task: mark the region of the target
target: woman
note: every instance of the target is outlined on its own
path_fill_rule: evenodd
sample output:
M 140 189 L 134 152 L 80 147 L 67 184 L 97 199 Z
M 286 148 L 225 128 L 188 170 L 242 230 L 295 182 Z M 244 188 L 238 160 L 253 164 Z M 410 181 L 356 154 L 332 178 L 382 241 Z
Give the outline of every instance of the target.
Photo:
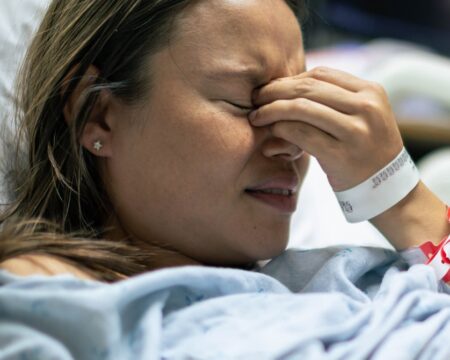
M 16 198 L 3 216 L 0 249 L 0 288 L 0 358 L 57 359 L 230 359 L 321 358 L 327 354 L 335 358 L 392 357 L 392 346 L 399 358 L 413 358 L 424 353 L 421 341 L 438 357 L 435 330 L 448 339 L 448 295 L 437 293 L 437 282 L 427 266 L 400 271 L 395 252 L 363 248 L 285 253 L 290 219 L 297 206 L 297 196 L 308 165 L 308 153 L 317 157 L 335 191 L 351 189 L 388 164 L 402 150 L 402 141 L 385 94 L 379 86 L 338 71 L 322 68 L 306 71 L 301 31 L 293 10 L 303 14 L 303 7 L 291 1 L 275 0 L 152 0 L 83 1 L 53 1 L 31 46 L 22 72 L 19 99 L 22 142 L 28 145 L 28 160 L 17 179 Z M 444 216 L 445 206 L 420 183 L 405 198 L 371 220 L 400 251 L 430 239 L 436 243 L 450 231 Z M 228 268 L 252 268 L 257 261 L 281 255 L 273 261 L 259 272 Z M 404 331 L 417 325 L 417 318 L 430 326 L 405 338 Z M 74 275 L 45 277 L 27 275 L 55 275 L 65 273 Z M 305 292 L 305 296 L 293 296 L 292 292 Z
M 22 126 L 22 140 L 28 144 L 28 163 L 22 171 L 16 190 L 16 199 L 3 217 L 4 230 L 0 247 L 2 268 L 20 274 L 71 272 L 78 276 L 107 280 L 115 280 L 149 270 L 180 265 L 195 264 L 247 268 L 259 260 L 272 258 L 284 250 L 287 243 L 290 218 L 297 206 L 297 196 L 308 165 L 308 153 L 316 156 L 335 191 L 348 189 L 363 181 L 392 160 L 402 148 L 402 141 L 386 96 L 379 86 L 332 69 L 320 68 L 306 72 L 301 30 L 293 11 L 304 14 L 303 7 L 292 1 L 143 1 L 87 2 L 73 1 L 53 2 L 30 48 L 20 82 L 20 119 Z M 428 240 L 437 242 L 450 231 L 443 215 L 445 206 L 420 183 L 406 198 L 370 221 L 400 250 Z

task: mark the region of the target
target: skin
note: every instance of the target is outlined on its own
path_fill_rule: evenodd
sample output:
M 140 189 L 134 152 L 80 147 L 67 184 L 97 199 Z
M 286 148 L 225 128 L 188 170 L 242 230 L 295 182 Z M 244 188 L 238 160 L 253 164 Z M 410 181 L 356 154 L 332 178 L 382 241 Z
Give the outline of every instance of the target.
M 245 193 L 245 189 L 273 177 L 296 175 L 300 184 L 306 173 L 308 158 L 298 147 L 273 135 L 268 127 L 252 127 L 247 118 L 249 110 L 238 106 L 252 108 L 251 94 L 254 88 L 280 77 L 292 76 L 301 72 L 305 66 L 301 34 L 298 23 L 288 6 L 281 0 L 268 1 L 203 1 L 187 9 L 179 21 L 176 35 L 171 44 L 149 60 L 154 87 L 144 101 L 132 106 L 110 97 L 102 116 L 107 127 L 92 123 L 83 140 L 90 151 L 96 139 L 101 139 L 104 146 L 96 155 L 101 158 L 101 166 L 116 216 L 110 220 L 112 238 L 131 237 L 132 241 L 155 253 L 155 258 L 148 261 L 156 267 L 195 263 L 234 266 L 240 266 L 280 254 L 287 245 L 291 213 L 285 213 L 256 201 Z M 242 72 L 255 72 L 255 79 L 243 78 Z M 217 76 L 230 70 L 239 76 Z
M 244 190 L 274 176 L 296 174 L 300 186 L 307 169 L 308 153 L 317 158 L 335 191 L 348 189 L 363 181 L 390 162 L 399 153 L 403 143 L 385 92 L 380 86 L 333 69 L 317 68 L 306 72 L 300 30 L 292 12 L 282 0 L 210 0 L 197 2 L 183 13 L 177 24 L 177 32 L 170 45 L 148 60 L 154 86 L 144 100 L 133 106 L 126 105 L 105 91 L 82 137 L 82 144 L 97 157 L 114 209 L 108 223 L 111 239 L 127 238 L 156 255 L 149 262 L 153 268 L 191 264 L 238 266 L 279 255 L 287 245 L 291 215 L 250 199 Z M 444 216 L 446 206 L 420 183 L 404 200 L 370 221 L 400 250 L 430 240 L 436 243 L 450 230 Z M 66 120 L 70 121 L 73 105 L 81 87 L 65 110 Z M 98 139 L 104 145 L 96 151 L 93 146 Z M 98 74 L 92 66 L 85 78 Z M 241 75 L 217 76 L 230 71 Z M 251 79 L 242 75 L 247 72 L 255 73 Z M 90 85 L 87 79 L 81 86 Z
M 395 118 L 384 89 L 378 84 L 355 77 L 350 74 L 329 68 L 320 67 L 293 77 L 279 79 L 253 91 L 253 100 L 257 107 L 249 116 L 252 126 L 271 126 L 272 133 L 302 148 L 317 158 L 331 185 L 335 191 L 347 190 L 364 181 L 395 158 L 404 146 Z M 394 206 L 369 221 L 380 230 L 396 249 L 401 250 L 431 241 L 437 245 L 450 231 L 450 226 L 446 217 L 446 205 L 431 192 L 423 183 L 419 182 L 410 194 Z
M 92 280 L 94 279 L 89 273 L 56 257 L 43 255 L 29 254 L 30 255 L 25 255 L 15 258 L 7 260 L 0 264 L 0 269 L 7 270 L 15 275 L 22 276 L 35 275 L 50 276 L 58 274 L 70 274 L 80 279 L 87 280 Z

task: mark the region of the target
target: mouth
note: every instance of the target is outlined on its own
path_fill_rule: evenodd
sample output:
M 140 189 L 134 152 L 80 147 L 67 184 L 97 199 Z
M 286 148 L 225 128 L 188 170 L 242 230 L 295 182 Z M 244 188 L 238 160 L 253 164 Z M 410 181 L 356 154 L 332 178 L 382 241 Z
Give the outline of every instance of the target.
M 264 181 L 254 186 L 247 188 L 243 191 L 253 199 L 280 212 L 284 214 L 292 214 L 297 208 L 297 195 L 299 187 L 299 180 L 296 174 L 280 174 Z
M 290 190 L 278 189 L 268 189 L 266 190 L 245 190 L 245 193 L 254 199 L 279 211 L 286 214 L 292 214 L 296 210 L 297 202 L 297 198 L 296 193 Z

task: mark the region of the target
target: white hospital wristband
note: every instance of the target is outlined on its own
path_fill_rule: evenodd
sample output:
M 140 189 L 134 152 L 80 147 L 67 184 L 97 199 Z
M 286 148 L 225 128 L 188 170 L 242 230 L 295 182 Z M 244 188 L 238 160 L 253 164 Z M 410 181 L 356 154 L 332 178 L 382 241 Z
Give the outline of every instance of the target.
M 353 223 L 371 219 L 387 210 L 396 204 L 405 197 L 413 190 L 420 180 L 419 172 L 407 151 L 404 147 L 399 155 L 385 167 L 372 176 L 367 180 L 352 188 L 347 190 L 335 193 L 347 221 Z

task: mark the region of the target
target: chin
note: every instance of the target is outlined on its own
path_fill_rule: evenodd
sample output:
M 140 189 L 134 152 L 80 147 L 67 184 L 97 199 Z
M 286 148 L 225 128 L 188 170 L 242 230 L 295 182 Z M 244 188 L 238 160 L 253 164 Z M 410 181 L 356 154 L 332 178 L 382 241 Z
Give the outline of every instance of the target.
M 262 239 L 264 240 L 254 244 L 251 250 L 251 256 L 249 256 L 249 260 L 252 261 L 268 260 L 277 256 L 284 252 L 286 249 L 288 244 L 289 236 L 286 236 L 282 238 L 278 237 L 278 238 L 273 237 L 270 239 Z
M 267 250 L 260 254 L 259 255 L 257 260 L 268 260 L 278 256 L 284 252 L 286 250 L 287 246 L 287 240 L 286 242 L 283 246 L 273 247 Z
M 253 264 L 258 261 L 271 259 L 281 254 L 287 249 L 288 237 L 285 239 L 275 239 L 278 241 L 266 241 L 268 242 L 261 241 L 252 243 L 251 246 L 244 249 L 241 248 L 235 251 L 230 251 L 225 258 L 223 257 L 224 253 L 222 253 L 222 257 L 213 259 L 209 258 L 206 262 L 203 258 L 198 260 L 205 265 L 213 266 L 234 267 L 242 268 L 243 267 L 247 268 L 249 264 Z
M 205 247 L 196 247 L 197 252 L 188 254 L 190 257 L 203 264 L 213 266 L 237 267 L 262 260 L 267 260 L 276 257 L 285 251 L 287 247 L 289 239 L 289 227 L 284 224 L 272 224 L 263 228 L 259 228 L 257 232 L 252 228 L 245 228 L 238 233 L 236 232 L 227 233 L 225 237 L 217 238 L 217 243 L 209 248 Z

